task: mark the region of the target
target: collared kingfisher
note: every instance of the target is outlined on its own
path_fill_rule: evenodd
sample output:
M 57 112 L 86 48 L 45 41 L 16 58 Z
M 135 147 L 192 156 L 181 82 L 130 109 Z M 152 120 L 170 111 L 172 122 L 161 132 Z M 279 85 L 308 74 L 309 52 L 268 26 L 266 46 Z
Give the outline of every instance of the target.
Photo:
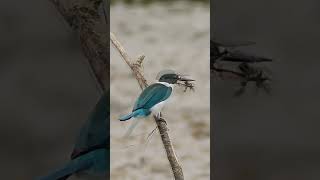
M 137 99 L 134 105 L 132 112 L 119 118 L 120 121 L 126 121 L 131 119 L 135 119 L 134 120 L 129 128 L 126 133 L 124 137 L 128 137 L 136 126 L 138 124 L 139 120 L 152 114 L 160 117 L 160 113 L 162 109 L 168 100 L 172 93 L 174 85 L 179 83 L 179 81 L 185 82 L 194 81 L 194 80 L 186 78 L 182 75 L 178 74 L 172 70 L 165 70 L 159 72 L 156 79 L 159 81 L 153 84 L 152 84 L 143 90 L 139 97 Z
M 89 117 L 82 127 L 76 141 L 73 151 L 71 155 L 71 159 L 66 165 L 59 169 L 44 177 L 38 178 L 38 180 L 64 180 L 74 174 L 79 177 L 99 179 L 105 179 L 108 177 L 109 169 L 110 152 L 109 133 L 109 118 L 110 113 L 109 106 L 110 95 L 108 93 L 102 95 L 102 96 L 89 116 Z

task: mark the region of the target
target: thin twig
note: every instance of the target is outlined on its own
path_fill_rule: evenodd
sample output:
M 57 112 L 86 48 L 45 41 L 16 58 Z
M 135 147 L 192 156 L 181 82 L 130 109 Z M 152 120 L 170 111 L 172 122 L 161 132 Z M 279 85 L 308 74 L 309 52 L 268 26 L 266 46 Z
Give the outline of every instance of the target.
M 184 178 L 183 172 L 180 163 L 179 163 L 174 149 L 168 133 L 168 130 L 166 122 L 163 118 L 159 118 L 155 116 L 153 116 L 155 120 L 159 130 L 164 147 L 166 151 L 167 157 L 170 163 L 173 173 L 175 180 L 183 180 Z M 123 59 L 131 69 L 133 74 L 137 80 L 142 90 L 146 87 L 148 86 L 147 82 L 143 75 L 142 69 L 142 65 L 144 57 L 145 56 L 140 56 L 134 63 L 126 52 L 124 48 L 117 39 L 115 35 L 114 34 L 110 32 L 110 39 L 115 48 L 116 48 L 122 57 Z

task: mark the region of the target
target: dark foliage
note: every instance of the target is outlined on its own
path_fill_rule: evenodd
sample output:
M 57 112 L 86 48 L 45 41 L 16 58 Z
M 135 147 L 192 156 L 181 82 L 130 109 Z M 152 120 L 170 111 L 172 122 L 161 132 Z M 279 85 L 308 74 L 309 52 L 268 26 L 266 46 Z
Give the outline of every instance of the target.
M 266 69 L 262 68 L 259 64 L 266 62 L 271 62 L 272 59 L 254 55 L 242 52 L 235 48 L 242 46 L 247 46 L 255 44 L 254 42 L 234 43 L 223 43 L 212 40 L 210 42 L 210 55 L 211 61 L 210 66 L 211 72 L 219 77 L 223 78 L 226 76 L 240 79 L 240 88 L 235 93 L 236 96 L 243 94 L 249 82 L 253 82 L 258 89 L 264 89 L 268 94 L 270 91 L 270 84 L 271 78 Z

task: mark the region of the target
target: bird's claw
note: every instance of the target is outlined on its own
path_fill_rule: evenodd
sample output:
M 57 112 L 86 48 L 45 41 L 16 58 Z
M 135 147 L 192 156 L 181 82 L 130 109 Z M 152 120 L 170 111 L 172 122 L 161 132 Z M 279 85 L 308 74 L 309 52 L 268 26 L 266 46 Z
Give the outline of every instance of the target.
M 158 121 L 164 122 L 167 126 L 167 123 L 164 118 L 160 117 L 158 117 Z

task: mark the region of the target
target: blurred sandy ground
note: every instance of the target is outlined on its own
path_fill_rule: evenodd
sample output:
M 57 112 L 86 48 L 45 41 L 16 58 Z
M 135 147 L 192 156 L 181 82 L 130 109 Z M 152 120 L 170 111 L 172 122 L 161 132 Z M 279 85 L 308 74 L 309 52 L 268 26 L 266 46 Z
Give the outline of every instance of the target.
M 171 138 L 184 171 L 185 179 L 196 180 L 209 179 L 210 169 L 210 104 L 209 92 L 210 82 L 209 65 L 210 11 L 208 5 L 192 2 L 177 2 L 169 4 L 153 3 L 147 6 L 117 4 L 111 5 L 111 30 L 116 35 L 131 57 L 135 58 L 142 54 L 146 56 L 144 63 L 145 76 L 149 83 L 153 83 L 158 72 L 164 69 L 172 69 L 189 75 L 196 80 L 196 87 L 195 92 L 189 91 L 184 93 L 182 87 L 176 87 L 173 97 L 163 111 L 167 121 Z M 154 134 L 148 144 L 146 139 L 148 135 L 156 126 L 152 118 L 142 121 L 137 127 L 129 139 L 122 138 L 130 122 L 121 122 L 117 120 L 119 116 L 130 112 L 135 100 L 141 91 L 130 70 L 115 49 L 111 46 L 111 175 L 111 179 L 116 180 L 132 180 L 173 179 L 170 167 L 158 132 Z

